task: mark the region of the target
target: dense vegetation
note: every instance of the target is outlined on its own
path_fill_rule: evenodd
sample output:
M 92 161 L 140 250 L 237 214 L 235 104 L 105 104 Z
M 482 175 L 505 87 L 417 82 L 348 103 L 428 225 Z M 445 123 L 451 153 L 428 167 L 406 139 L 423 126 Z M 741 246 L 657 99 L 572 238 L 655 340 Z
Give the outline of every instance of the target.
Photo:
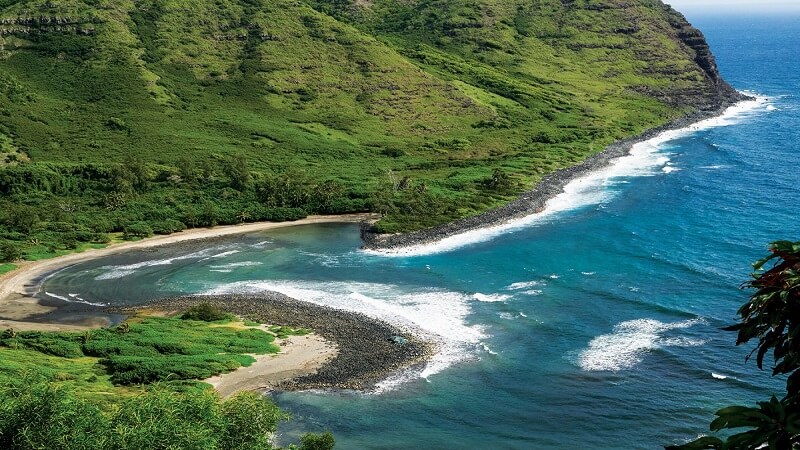
M 684 445 L 667 448 L 679 450 L 722 449 L 792 449 L 800 447 L 800 343 L 797 338 L 800 332 L 800 242 L 779 241 L 770 245 L 771 255 L 753 265 L 757 271 L 745 287 L 757 290 L 738 312 L 742 321 L 726 329 L 738 332 L 737 346 L 758 339 L 754 352 L 759 369 L 763 368 L 765 356 L 771 353 L 774 361 L 772 376 L 786 376 L 786 395 L 779 399 L 773 395 L 769 401 L 758 402 L 757 406 L 729 406 L 716 412 L 717 417 L 710 425 L 711 431 L 746 429 L 724 439 L 714 436 L 705 436 Z M 763 270 L 764 266 L 771 261 L 775 263 L 767 270 Z
M 117 450 L 177 449 L 264 450 L 274 448 L 271 437 L 280 421 L 288 418 L 275 404 L 256 393 L 245 392 L 223 401 L 211 390 L 192 390 L 180 393 L 160 386 L 154 387 L 139 395 L 123 400 L 113 408 L 105 410 L 58 385 L 24 377 L 0 386 L 0 448 L 12 450 L 44 449 Z M 322 435 L 304 435 L 300 447 L 290 446 L 302 450 L 328 450 L 333 448 L 334 438 L 328 433 Z
M 721 85 L 701 36 L 677 13 L 656 0 L 424 0 L 410 1 L 388 0 L 232 0 L 181 2 L 170 0 L 4 0 L 0 2 L 0 261 L 34 259 L 124 238 L 131 239 L 193 227 L 261 220 L 291 220 L 313 213 L 374 211 L 386 214 L 378 225 L 384 232 L 421 228 L 495 207 L 551 171 L 576 163 L 614 140 L 662 123 L 698 106 L 715 106 Z
M 272 449 L 271 436 L 279 421 L 288 418 L 273 403 L 258 395 L 245 392 L 223 402 L 207 385 L 197 380 L 250 364 L 254 359 L 245 353 L 264 354 L 278 351 L 271 333 L 228 318 L 211 322 L 175 318 L 135 317 L 113 328 L 67 333 L 4 330 L 0 336 L 0 448 L 125 449 L 170 448 L 192 449 Z M 304 436 L 300 449 L 332 449 L 333 437 L 327 434 Z M 305 331 L 278 327 L 283 335 L 301 333 Z M 218 313 L 210 308 L 196 308 L 205 312 Z
M 87 331 L 80 333 L 61 333 L 30 331 L 5 333 L 0 340 L 0 346 L 12 349 L 29 349 L 59 357 L 70 358 L 97 357 L 114 384 L 136 384 L 167 380 L 203 379 L 250 364 L 255 361 L 248 353 L 264 354 L 278 352 L 279 348 L 272 343 L 274 336 L 254 328 L 239 329 L 223 326 L 213 328 L 202 322 L 153 317 L 136 320 L 130 320 L 113 329 L 103 329 Z

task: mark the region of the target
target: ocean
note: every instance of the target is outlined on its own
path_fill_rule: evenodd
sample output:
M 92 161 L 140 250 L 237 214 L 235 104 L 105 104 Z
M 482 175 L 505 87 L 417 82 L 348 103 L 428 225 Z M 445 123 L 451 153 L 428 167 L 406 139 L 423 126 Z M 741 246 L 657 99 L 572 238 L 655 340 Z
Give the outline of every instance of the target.
M 470 448 L 525 449 L 653 449 L 690 439 L 708 430 L 714 411 L 729 404 L 749 404 L 782 391 L 784 382 L 744 361 L 751 347 L 734 347 L 735 335 L 720 328 L 736 321 L 736 311 L 748 295 L 738 287 L 749 278 L 751 263 L 765 254 L 769 242 L 780 239 L 800 240 L 800 169 L 800 17 L 691 17 L 705 31 L 724 77 L 738 89 L 759 97 L 721 117 L 643 145 L 607 170 L 571 184 L 544 213 L 503 228 L 487 230 L 402 254 L 388 255 L 360 251 L 358 225 L 313 225 L 247 235 L 207 244 L 131 253 L 80 264 L 59 272 L 44 283 L 41 296 L 73 302 L 127 304 L 173 294 L 278 291 L 300 299 L 370 314 L 394 323 L 410 324 L 441 343 L 441 352 L 423 369 L 397 375 L 381 384 L 375 392 L 306 392 L 277 394 L 274 399 L 294 417 L 280 429 L 279 440 L 294 440 L 301 431 L 333 431 L 340 449 Z

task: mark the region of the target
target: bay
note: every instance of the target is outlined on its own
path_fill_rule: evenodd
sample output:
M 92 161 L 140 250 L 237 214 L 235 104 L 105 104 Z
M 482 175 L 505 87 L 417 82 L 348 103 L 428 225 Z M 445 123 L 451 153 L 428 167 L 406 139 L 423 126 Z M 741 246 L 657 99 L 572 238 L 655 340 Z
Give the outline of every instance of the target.
M 275 399 L 294 416 L 281 430 L 282 438 L 292 438 L 301 430 L 333 430 L 340 448 L 494 448 L 613 449 L 656 448 L 694 437 L 705 430 L 716 409 L 732 403 L 752 403 L 782 389 L 782 382 L 744 362 L 749 349 L 734 347 L 735 335 L 719 329 L 735 320 L 735 312 L 748 296 L 738 286 L 749 278 L 750 264 L 763 255 L 770 240 L 799 239 L 800 63 L 800 20 L 796 17 L 725 17 L 691 18 L 707 35 L 724 77 L 736 88 L 764 97 L 757 106 L 726 121 L 726 126 L 703 129 L 660 145 L 645 163 L 600 181 L 564 199 L 569 206 L 526 225 L 450 251 L 390 257 L 360 251 L 357 225 L 326 225 L 299 227 L 204 244 L 120 255 L 71 267 L 46 280 L 42 292 L 74 301 L 127 304 L 183 293 L 280 291 L 297 298 L 375 315 L 393 322 L 412 324 L 442 342 L 442 351 L 426 369 L 389 379 L 376 394 L 312 392 L 278 394 Z

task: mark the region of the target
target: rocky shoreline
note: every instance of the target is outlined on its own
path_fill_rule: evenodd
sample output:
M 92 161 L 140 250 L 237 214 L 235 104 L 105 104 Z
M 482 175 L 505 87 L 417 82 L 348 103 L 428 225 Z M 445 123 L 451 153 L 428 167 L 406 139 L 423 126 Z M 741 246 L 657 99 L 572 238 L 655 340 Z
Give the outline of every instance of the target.
M 381 234 L 376 232 L 372 226 L 366 223 L 362 225 L 361 234 L 364 249 L 382 251 L 398 251 L 415 246 L 431 244 L 452 236 L 475 230 L 499 225 L 544 211 L 547 201 L 562 193 L 569 182 L 608 166 L 616 159 L 627 155 L 635 144 L 649 140 L 666 131 L 685 128 L 699 121 L 719 116 L 729 107 L 735 104 L 752 98 L 731 89 L 732 93 L 726 95 L 716 108 L 696 111 L 661 126 L 650 129 L 636 136 L 614 142 L 601 152 L 589 157 L 580 164 L 556 171 L 544 177 L 533 189 L 522 194 L 510 203 L 475 216 L 465 218 L 431 228 L 408 233 L 392 234 Z
M 434 345 L 420 339 L 409 330 L 404 330 L 379 320 L 357 313 L 335 309 L 297 300 L 276 292 L 268 292 L 257 295 L 243 295 L 189 296 L 163 299 L 132 307 L 121 308 L 106 308 L 108 312 L 129 314 L 138 309 L 154 309 L 168 311 L 180 311 L 199 303 L 209 303 L 225 311 L 233 313 L 247 319 L 263 323 L 308 328 L 338 347 L 338 355 L 322 366 L 316 373 L 299 377 L 280 384 L 277 389 L 283 391 L 317 389 L 371 390 L 379 382 L 400 371 L 422 365 L 433 354 Z M 394 336 L 400 336 L 407 341 L 400 345 L 389 340 Z

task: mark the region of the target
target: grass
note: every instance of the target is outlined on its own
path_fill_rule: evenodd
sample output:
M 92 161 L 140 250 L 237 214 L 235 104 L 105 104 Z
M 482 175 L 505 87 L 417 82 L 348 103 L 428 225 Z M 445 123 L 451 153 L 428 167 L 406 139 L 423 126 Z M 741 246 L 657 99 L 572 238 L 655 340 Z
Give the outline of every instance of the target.
M 9 263 L 4 263 L 0 264 L 0 275 L 1 275 L 14 270 L 17 268 L 17 265 Z
M 301 336 L 309 334 L 310 330 L 303 328 L 294 328 L 286 326 L 272 325 L 268 327 L 269 332 L 273 334 L 280 339 L 284 339 L 290 336 Z
M 626 8 L 597 8 L 589 1 L 570 6 L 555 0 L 408 2 L 381 0 L 342 10 L 340 1 L 196 1 L 191 8 L 177 8 L 168 0 L 105 1 L 102 8 L 87 0 L 54 3 L 30 0 L 0 6 L 0 18 L 13 22 L 0 26 L 0 250 L 0 260 L 36 259 L 107 242 L 115 232 L 131 239 L 193 227 L 261 220 L 291 220 L 313 213 L 376 211 L 386 214 L 378 225 L 384 231 L 412 230 L 479 213 L 507 201 L 552 171 L 575 164 L 615 140 L 666 122 L 693 107 L 681 94 L 711 89 L 692 52 L 677 37 L 675 14 L 651 1 L 626 2 Z M 499 192 L 486 188 L 485 180 L 498 168 L 515 180 L 514 190 Z M 44 23 L 21 29 L 17 19 L 68 16 L 74 24 L 57 28 Z
M 115 396 L 113 386 L 129 386 L 163 381 L 196 380 L 231 371 L 254 362 L 253 354 L 277 353 L 280 348 L 273 344 L 274 336 L 259 329 L 237 327 L 236 323 L 208 322 L 159 317 L 134 317 L 114 329 L 101 329 L 82 332 L 6 332 L 0 340 L 0 378 L 19 372 L 38 371 L 52 381 L 64 383 L 94 399 L 102 399 L 104 395 Z M 121 394 L 136 392 L 136 388 L 122 388 Z

